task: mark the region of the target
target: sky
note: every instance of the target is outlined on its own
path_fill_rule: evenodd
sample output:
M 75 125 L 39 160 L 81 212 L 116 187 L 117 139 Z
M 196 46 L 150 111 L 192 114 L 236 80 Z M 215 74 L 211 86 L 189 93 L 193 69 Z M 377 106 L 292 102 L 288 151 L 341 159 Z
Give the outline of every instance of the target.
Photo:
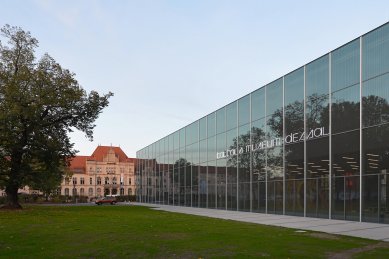
M 95 123 L 93 143 L 89 141 L 81 131 L 72 133 L 71 138 L 79 155 L 90 155 L 98 145 L 120 146 L 129 157 L 135 157 L 136 151 L 241 97 L 379 26 L 389 21 L 389 0 L 363 1 L 359 0 L 293 1 L 238 0 L 179 1 L 119 0 L 115 1 L 69 0 L 0 0 L 0 27 L 9 24 L 30 32 L 39 42 L 38 57 L 47 52 L 63 67 L 75 73 L 75 77 L 83 88 L 88 92 L 95 90 L 102 94 L 113 92 L 109 107 L 104 110 Z

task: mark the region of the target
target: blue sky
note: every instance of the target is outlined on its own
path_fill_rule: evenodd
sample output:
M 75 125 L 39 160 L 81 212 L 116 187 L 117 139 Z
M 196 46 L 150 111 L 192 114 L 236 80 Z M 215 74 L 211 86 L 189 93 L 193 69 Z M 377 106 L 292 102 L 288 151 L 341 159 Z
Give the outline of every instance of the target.
M 97 120 L 93 142 L 89 142 L 82 133 L 71 134 L 80 155 L 90 155 L 98 144 L 121 146 L 128 156 L 135 156 L 136 151 L 205 115 L 305 64 L 388 21 L 389 17 L 389 0 L 361 1 L 332 1 L 245 1 L 149 1 L 145 0 L 131 1 L 25 0 L 1 0 L 0 25 L 8 24 L 22 27 L 39 40 L 38 56 L 45 52 L 49 53 L 56 61 L 76 74 L 76 78 L 87 91 L 96 90 L 101 93 L 114 92 L 110 105 Z

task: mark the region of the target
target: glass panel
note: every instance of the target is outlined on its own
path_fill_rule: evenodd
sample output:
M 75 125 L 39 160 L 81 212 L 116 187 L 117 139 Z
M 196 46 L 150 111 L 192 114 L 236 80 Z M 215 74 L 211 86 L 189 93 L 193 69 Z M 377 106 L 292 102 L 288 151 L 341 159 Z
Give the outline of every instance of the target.
M 208 149 L 207 147 L 208 153 L 208 161 L 216 160 L 217 156 L 216 158 L 217 151 L 218 152 L 216 148 L 216 137 L 214 136 L 209 138 L 207 143 Z
M 363 125 L 364 127 L 376 125 L 383 123 L 389 122 L 389 74 L 385 74 L 387 75 L 380 76 L 370 80 L 363 83 L 362 93 L 363 97 L 362 102 L 363 106 L 362 110 L 363 114 Z
M 232 155 L 228 158 L 227 163 L 227 209 L 232 210 L 236 210 L 237 208 L 237 157 L 238 159 L 237 153 L 234 153 L 234 155 Z M 236 150 L 237 146 L 237 129 L 234 129 L 227 132 L 227 148 L 231 150 Z
M 364 221 L 384 223 L 389 223 L 389 125 L 388 124 L 380 126 L 368 128 L 363 130 L 363 179 L 362 186 L 363 190 L 362 213 L 362 220 Z
M 192 192 L 191 186 L 192 174 L 192 170 L 193 166 L 189 165 L 187 165 L 185 169 L 185 178 L 184 183 L 185 201 L 185 206 L 191 206 L 191 190 Z
M 193 143 L 198 141 L 198 123 L 197 121 L 193 123 L 186 127 L 186 145 L 189 145 Z
M 332 218 L 336 219 L 359 220 L 359 199 L 360 195 L 359 190 L 359 161 L 360 163 L 359 154 L 359 130 L 332 136 L 332 188 Z
M 193 144 L 192 145 L 192 154 L 193 158 L 192 159 L 192 163 L 198 165 L 199 163 L 199 144 L 198 142 Z
M 266 150 L 257 149 L 252 151 L 251 150 L 252 173 L 252 210 L 259 212 L 266 212 Z M 265 119 L 263 118 L 253 122 L 251 132 L 252 143 L 255 147 L 257 143 L 260 143 L 265 140 Z
M 268 213 L 272 213 L 281 214 L 283 213 L 283 147 L 274 147 L 272 148 L 267 148 L 267 174 L 268 182 L 267 197 Z
M 207 177 L 208 183 L 208 208 L 216 208 L 216 161 L 209 161 L 208 164 L 208 169 L 207 174 L 208 172 L 208 179 Z
M 246 125 L 239 127 L 238 146 L 239 144 L 238 157 L 238 183 L 239 195 L 238 193 L 239 200 L 238 205 L 239 203 L 239 210 L 248 211 L 250 210 L 250 152 L 246 152 L 246 147 L 250 147 L 250 127 L 247 123 Z
M 200 118 L 199 125 L 199 132 L 200 140 L 202 140 L 206 138 L 207 136 L 207 132 L 206 117 L 205 117 L 201 119 Z
M 250 95 L 247 95 L 238 100 L 238 114 L 239 126 L 242 125 L 246 124 L 250 122 Z
M 206 163 L 204 163 L 200 165 L 199 186 L 199 196 L 200 202 L 199 207 L 206 208 L 207 206 L 207 168 Z
M 308 132 L 306 133 L 309 137 L 310 132 L 318 128 L 323 128 L 323 132 L 329 133 L 329 100 L 328 96 L 329 92 L 329 55 L 326 55 L 311 63 L 306 66 L 306 114 L 307 123 L 306 127 Z
M 185 159 L 187 162 L 192 164 L 193 162 L 193 145 L 189 145 L 191 146 L 187 146 L 185 150 L 186 151 L 185 154 Z
M 309 140 L 305 143 L 307 148 L 306 155 L 307 169 L 306 178 L 306 216 L 314 217 L 329 218 L 329 137 L 319 138 L 320 139 Z
M 179 143 L 180 139 L 178 138 L 180 138 L 179 133 L 179 131 L 177 131 L 173 133 L 174 150 L 179 148 L 180 147 Z
M 217 208 L 220 209 L 226 209 L 226 159 L 221 159 L 217 160 Z
M 234 102 L 226 106 L 226 131 L 237 127 L 237 102 Z
M 225 109 L 224 107 L 220 109 L 216 112 L 216 124 L 217 134 L 225 132 Z
M 332 123 L 332 132 L 333 134 L 347 131 L 359 128 L 360 120 L 360 92 L 359 94 L 360 88 L 358 84 L 332 94 L 332 117 L 331 115 Z
M 329 95 L 329 56 L 328 54 L 312 62 L 306 66 L 306 96 L 311 99 L 315 99 L 322 95 Z
M 360 67 L 360 52 L 359 39 L 357 39 L 340 48 L 336 50 L 331 53 L 331 88 L 332 92 L 337 91 L 349 86 L 359 83 L 360 79 L 360 73 L 359 75 Z
M 234 150 L 232 154 L 234 154 L 229 157 L 229 160 L 233 160 L 232 159 L 236 160 L 236 156 L 237 152 L 236 150 L 237 146 L 237 129 L 235 129 L 228 131 L 226 134 L 227 140 L 226 149 L 231 150 L 231 151 Z
M 215 127 L 216 124 L 214 123 L 216 122 L 215 113 L 212 113 L 207 116 L 207 133 L 208 137 L 211 137 L 215 135 L 216 134 Z
M 285 206 L 285 213 L 289 215 L 304 215 L 304 142 L 285 146 Z
M 173 151 L 174 147 L 173 142 L 173 135 L 171 134 L 168 136 L 169 140 L 169 151 Z
M 185 128 L 180 129 L 179 133 L 180 143 L 180 148 L 181 148 L 185 147 L 186 143 L 186 140 L 185 131 L 187 127 L 183 127 Z
M 179 199 L 178 204 L 181 206 L 185 206 L 186 199 L 185 194 L 186 196 L 186 190 L 185 192 L 186 186 L 186 175 L 185 171 L 186 169 L 185 167 L 181 167 L 177 170 L 179 170 L 179 185 L 178 189 L 179 193 Z
M 199 166 L 192 166 L 192 174 L 191 193 L 192 197 L 191 202 L 191 206 L 194 207 L 199 207 Z
M 217 143 L 217 152 L 222 152 L 226 150 L 226 134 L 224 133 L 220 134 L 218 134 L 216 139 Z
M 238 210 L 241 211 L 250 211 L 250 153 L 246 153 L 248 154 L 239 154 L 238 157 L 238 197 L 239 201 L 238 202 Z
M 251 94 L 251 111 L 252 121 L 265 117 L 265 87 L 262 87 Z
M 207 160 L 207 141 L 206 139 L 201 141 L 200 140 L 200 145 L 199 149 L 200 153 L 200 163 L 206 162 Z
M 273 82 L 266 86 L 266 112 L 267 116 L 278 117 L 282 116 L 283 96 L 283 85 L 282 78 Z
M 239 127 L 238 138 L 238 152 L 242 153 L 240 154 L 247 153 L 249 145 L 250 145 L 250 125 L 248 124 L 244 125 Z M 235 148 L 236 146 L 236 141 L 235 142 Z M 235 139 L 236 140 L 236 136 Z
M 227 209 L 230 210 L 237 210 L 237 168 L 236 163 L 233 163 L 227 162 Z
M 388 72 L 389 70 L 389 24 L 385 24 L 385 25 L 369 33 L 362 38 L 362 65 L 363 71 L 362 73 L 363 77 L 363 81 L 368 79 Z
M 285 134 L 288 135 L 297 133 L 301 134 L 304 130 L 304 70 L 305 69 L 301 68 L 286 76 L 284 80 L 285 90 Z

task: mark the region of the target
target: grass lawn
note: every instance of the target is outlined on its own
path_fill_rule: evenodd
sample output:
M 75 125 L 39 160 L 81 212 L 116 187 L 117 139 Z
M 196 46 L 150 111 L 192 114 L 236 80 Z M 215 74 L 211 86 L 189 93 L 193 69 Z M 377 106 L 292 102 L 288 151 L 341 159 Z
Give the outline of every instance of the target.
M 361 258 L 388 258 L 389 248 L 376 241 L 312 232 L 299 233 L 292 229 L 268 226 L 166 212 L 153 210 L 147 207 L 129 206 L 31 206 L 19 211 L 0 210 L 0 258 L 7 258 L 127 258 L 203 258 L 226 257 L 256 258 L 264 256 L 275 258 L 324 258 L 342 253 L 348 256 L 352 255 Z M 347 251 L 356 251 L 372 246 L 376 248 L 347 254 Z

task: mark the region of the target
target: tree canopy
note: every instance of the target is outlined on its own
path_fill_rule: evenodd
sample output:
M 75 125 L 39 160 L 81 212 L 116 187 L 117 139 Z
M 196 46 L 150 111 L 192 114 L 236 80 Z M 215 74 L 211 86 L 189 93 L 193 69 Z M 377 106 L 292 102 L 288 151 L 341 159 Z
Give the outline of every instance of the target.
M 38 40 L 19 27 L 5 25 L 1 30 L 1 36 L 7 40 L 5 44 L 0 40 L 0 188 L 5 188 L 7 196 L 7 206 L 13 208 L 20 208 L 17 198 L 18 188 L 27 185 L 39 184 L 44 171 L 58 176 L 63 174 L 63 169 L 68 165 L 69 159 L 77 153 L 69 137 L 69 133 L 75 130 L 83 131 L 88 139 L 93 140 L 94 123 L 102 111 L 109 103 L 108 99 L 114 94 L 110 92 L 101 96 L 95 90 L 88 93 L 81 87 L 75 78 L 75 74 L 64 68 L 46 53 L 38 60 L 35 55 L 35 50 L 38 46 Z

